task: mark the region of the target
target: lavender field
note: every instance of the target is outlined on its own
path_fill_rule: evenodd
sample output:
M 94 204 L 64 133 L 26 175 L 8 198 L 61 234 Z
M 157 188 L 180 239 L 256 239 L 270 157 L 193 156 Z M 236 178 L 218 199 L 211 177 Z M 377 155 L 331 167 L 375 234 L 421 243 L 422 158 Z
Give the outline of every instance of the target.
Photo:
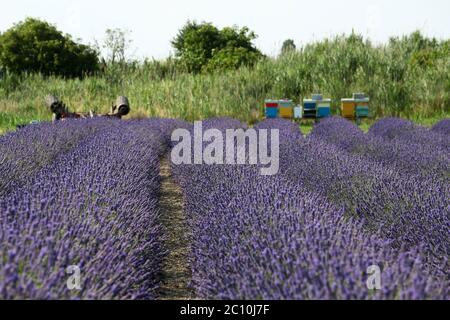
M 351 122 L 334 116 L 318 123 L 310 135 L 304 136 L 296 123 L 279 119 L 266 120 L 254 125 L 255 130 L 279 129 L 279 173 L 272 176 L 260 175 L 260 165 L 169 164 L 168 168 L 161 169 L 170 157 L 172 132 L 182 127 L 193 133 L 193 125 L 180 120 L 158 119 L 117 121 L 104 119 L 66 121 L 54 124 L 42 123 L 0 136 L 0 299 L 182 299 L 186 297 L 201 299 L 320 299 L 450 299 L 450 120 L 444 120 L 428 129 L 399 118 L 379 119 L 366 134 Z M 246 124 L 230 118 L 215 118 L 202 122 L 205 129 L 247 128 Z M 369 286 L 371 271 L 379 267 L 381 278 L 376 289 Z M 74 266 L 80 270 L 80 287 L 71 287 Z M 177 214 L 172 213 L 166 197 L 180 202 Z M 171 179 L 169 191 L 163 185 L 161 172 L 165 170 L 165 179 Z M 186 287 L 176 286 L 180 282 L 187 283 Z

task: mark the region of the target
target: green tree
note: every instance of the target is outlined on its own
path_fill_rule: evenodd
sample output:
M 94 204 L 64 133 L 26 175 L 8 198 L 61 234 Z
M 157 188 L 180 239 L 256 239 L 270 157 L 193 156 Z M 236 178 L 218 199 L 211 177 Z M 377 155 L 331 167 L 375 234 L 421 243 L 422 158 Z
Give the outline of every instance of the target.
M 292 52 L 296 50 L 296 46 L 293 39 L 288 39 L 284 41 L 282 46 L 281 53 L 283 55 L 288 54 L 286 53 Z
M 188 72 L 198 73 L 204 71 L 222 70 L 238 68 L 242 65 L 253 65 L 262 55 L 258 49 L 251 43 L 257 36 L 246 27 L 240 29 L 237 27 L 226 27 L 221 30 L 209 23 L 200 23 L 188 21 L 172 42 L 176 55 L 180 60 L 182 64 Z
M 250 66 L 254 65 L 254 63 L 260 59 L 261 55 L 257 52 L 252 51 L 249 49 L 241 47 L 235 47 L 231 46 L 215 51 L 212 57 L 209 61 L 207 65 L 203 67 L 203 71 L 209 72 L 218 70 L 222 71 L 236 69 L 243 65 Z
M 20 74 L 26 72 L 34 73 L 35 72 L 45 75 L 58 75 L 66 77 L 81 77 L 85 74 L 94 72 L 98 70 L 98 53 L 90 47 L 82 44 L 77 43 L 72 39 L 70 35 L 65 35 L 47 22 L 32 18 L 27 18 L 26 20 L 15 25 L 11 28 L 0 35 L 0 65 L 9 72 Z

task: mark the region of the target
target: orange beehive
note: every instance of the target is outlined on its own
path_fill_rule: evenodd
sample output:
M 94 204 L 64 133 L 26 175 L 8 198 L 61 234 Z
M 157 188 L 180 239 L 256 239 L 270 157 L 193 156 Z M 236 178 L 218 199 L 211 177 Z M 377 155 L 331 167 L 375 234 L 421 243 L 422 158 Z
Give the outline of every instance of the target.
M 280 107 L 279 110 L 279 116 L 283 118 L 292 119 L 294 117 L 293 108 L 285 107 Z
M 342 99 L 341 110 L 342 116 L 346 118 L 354 118 L 355 116 L 355 112 L 356 104 L 354 99 Z
M 292 100 L 280 100 L 279 103 L 279 116 L 283 118 L 292 119 L 294 116 L 294 111 L 293 104 Z

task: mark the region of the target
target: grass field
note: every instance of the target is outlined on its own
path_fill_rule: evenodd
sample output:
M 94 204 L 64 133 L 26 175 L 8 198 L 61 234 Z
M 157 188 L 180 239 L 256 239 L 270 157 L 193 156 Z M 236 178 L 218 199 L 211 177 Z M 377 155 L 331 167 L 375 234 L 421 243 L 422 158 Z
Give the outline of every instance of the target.
M 0 132 L 12 129 L 18 124 L 27 123 L 33 120 L 51 120 L 51 115 L 44 105 L 44 97 L 49 94 L 57 95 L 74 111 L 87 111 L 91 109 L 100 112 L 107 112 L 118 94 L 128 96 L 133 107 L 129 118 L 151 117 L 178 118 L 190 121 L 219 116 L 229 116 L 251 124 L 259 121 L 264 117 L 263 103 L 265 98 L 289 98 L 298 103 L 317 91 L 333 100 L 332 107 L 335 114 L 342 98 L 351 96 L 353 92 L 365 92 L 371 99 L 372 121 L 387 116 L 396 116 L 409 119 L 428 127 L 441 119 L 450 117 L 450 42 L 425 38 L 418 32 L 402 38 L 393 38 L 388 44 L 375 46 L 358 35 L 342 36 L 307 45 L 294 52 L 282 56 L 264 59 L 252 68 L 243 67 L 234 71 L 196 75 L 183 72 L 174 59 L 159 61 L 134 62 L 119 66 L 111 65 L 100 75 L 86 77 L 82 79 L 64 79 L 33 74 L 20 76 L 5 74 L 0 79 Z

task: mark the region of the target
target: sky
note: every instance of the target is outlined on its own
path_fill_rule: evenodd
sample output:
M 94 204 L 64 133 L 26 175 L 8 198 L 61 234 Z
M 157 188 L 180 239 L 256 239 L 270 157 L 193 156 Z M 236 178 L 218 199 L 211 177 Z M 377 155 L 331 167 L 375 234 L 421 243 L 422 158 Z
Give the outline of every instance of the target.
M 83 43 L 92 43 L 96 40 L 101 43 L 108 28 L 119 28 L 131 31 L 129 36 L 133 41 L 129 54 L 136 59 L 145 57 L 158 59 L 166 57 L 173 53 L 170 42 L 184 24 L 189 20 L 193 20 L 210 22 L 219 27 L 235 25 L 240 27 L 246 26 L 257 33 L 256 46 L 266 54 L 271 55 L 278 54 L 283 41 L 289 38 L 293 39 L 298 46 L 338 34 L 356 32 L 364 35 L 376 43 L 386 42 L 391 36 L 399 36 L 418 30 L 429 36 L 445 39 L 450 38 L 450 0 L 444 0 L 263 0 L 92 0 L 3 0 L 0 9 L 0 33 L 6 30 L 16 23 L 28 17 L 41 18 L 55 25 L 64 32 L 81 39 Z

